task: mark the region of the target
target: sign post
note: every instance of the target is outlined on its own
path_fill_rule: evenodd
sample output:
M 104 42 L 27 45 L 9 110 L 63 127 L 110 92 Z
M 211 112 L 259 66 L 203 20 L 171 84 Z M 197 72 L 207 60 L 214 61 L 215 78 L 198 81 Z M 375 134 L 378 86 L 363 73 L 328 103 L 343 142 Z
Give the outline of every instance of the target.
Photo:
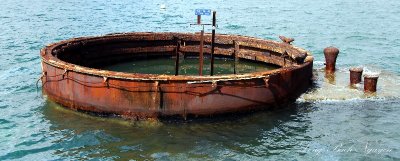
M 201 21 L 201 16 L 204 15 L 208 16 L 211 15 L 211 10 L 209 9 L 196 9 L 195 11 L 195 15 L 197 15 L 197 24 L 190 24 L 193 25 L 201 25 L 202 27 L 202 29 L 200 33 L 200 37 L 199 52 L 199 75 L 202 76 L 203 74 L 204 54 L 203 56 L 204 36 L 204 26 L 207 25 L 212 25 L 210 24 L 202 24 Z

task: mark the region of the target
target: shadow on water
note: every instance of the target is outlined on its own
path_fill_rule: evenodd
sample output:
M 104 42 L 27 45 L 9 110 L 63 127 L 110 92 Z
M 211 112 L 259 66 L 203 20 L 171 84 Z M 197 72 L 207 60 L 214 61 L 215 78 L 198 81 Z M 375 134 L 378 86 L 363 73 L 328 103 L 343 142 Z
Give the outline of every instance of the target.
M 167 158 L 183 159 L 188 158 L 213 158 L 238 157 L 250 156 L 255 157 L 262 157 L 276 154 L 287 149 L 296 148 L 298 142 L 294 140 L 290 141 L 292 135 L 297 135 L 306 132 L 310 122 L 305 119 L 299 119 L 299 117 L 305 117 L 306 112 L 314 110 L 309 103 L 291 104 L 284 108 L 280 109 L 270 110 L 249 114 L 219 118 L 207 118 L 184 121 L 144 121 L 132 122 L 116 118 L 105 118 L 93 116 L 69 110 L 62 107 L 50 101 L 47 101 L 43 110 L 44 117 L 51 123 L 50 131 L 63 131 L 63 136 L 57 142 L 63 146 L 62 150 L 56 150 L 55 154 L 64 157 L 74 157 L 79 156 L 83 158 L 109 157 L 114 158 L 128 158 L 137 159 L 154 158 L 158 159 Z

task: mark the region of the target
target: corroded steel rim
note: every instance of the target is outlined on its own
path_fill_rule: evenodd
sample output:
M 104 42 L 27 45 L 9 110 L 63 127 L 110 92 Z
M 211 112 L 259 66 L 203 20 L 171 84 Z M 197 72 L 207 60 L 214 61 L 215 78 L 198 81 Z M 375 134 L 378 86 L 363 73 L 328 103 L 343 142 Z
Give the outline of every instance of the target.
M 217 34 L 217 43 L 225 44 L 229 44 L 232 40 L 237 39 L 241 45 L 246 45 L 252 47 L 256 47 L 276 52 L 281 54 L 285 53 L 294 60 L 299 59 L 302 61 L 273 70 L 241 74 L 230 74 L 209 76 L 209 75 L 200 76 L 192 75 L 180 75 L 176 76 L 170 75 L 146 74 L 136 73 L 129 73 L 110 71 L 87 67 L 67 62 L 60 59 L 55 56 L 56 50 L 61 50 L 64 46 L 77 45 L 84 45 L 88 42 L 103 41 L 100 39 L 109 38 L 115 39 L 122 38 L 128 38 L 133 37 L 132 41 L 133 40 L 140 40 L 141 36 L 146 37 L 154 36 L 153 39 L 157 40 L 156 35 L 166 35 L 183 39 L 190 37 L 195 40 L 198 35 L 191 33 L 172 33 L 166 32 L 162 33 L 146 32 L 137 32 L 135 33 L 124 33 L 108 34 L 103 36 L 85 37 L 74 38 L 47 45 L 46 47 L 41 50 L 42 61 L 47 64 L 56 67 L 61 68 L 67 71 L 72 71 L 80 73 L 109 78 L 132 80 L 144 80 L 183 81 L 204 82 L 211 81 L 237 80 L 259 78 L 268 77 L 266 76 L 271 75 L 285 71 L 289 71 L 301 68 L 313 62 L 313 57 L 310 52 L 286 43 L 282 43 L 270 40 L 266 40 L 247 36 L 235 35 Z M 259 44 L 270 44 L 270 46 L 264 46 Z M 210 42 L 209 38 L 204 40 L 209 42 Z M 205 34 L 209 36 L 211 34 Z M 140 37 L 138 39 L 134 37 Z
M 177 65 L 180 56 L 198 56 L 200 40 L 198 33 L 141 33 L 123 33 L 92 37 L 83 37 L 66 40 L 49 45 L 41 50 L 43 75 L 42 80 L 43 90 L 49 98 L 71 109 L 106 114 L 115 114 L 129 118 L 150 118 L 181 115 L 185 118 L 189 116 L 206 116 L 237 112 L 243 112 L 258 109 L 263 109 L 294 100 L 311 85 L 313 58 L 309 52 L 291 45 L 289 41 L 279 42 L 238 35 L 216 35 L 214 47 L 214 57 L 225 57 L 237 59 L 244 59 L 273 64 L 281 67 L 277 69 L 243 74 L 232 74 L 208 76 L 143 74 L 139 73 L 128 73 L 103 70 L 99 67 L 132 59 L 136 59 L 160 57 L 176 57 L 175 61 Z M 204 37 L 205 44 L 211 44 L 211 35 L 207 33 Z M 206 47 L 202 50 L 207 54 L 212 53 L 210 48 Z

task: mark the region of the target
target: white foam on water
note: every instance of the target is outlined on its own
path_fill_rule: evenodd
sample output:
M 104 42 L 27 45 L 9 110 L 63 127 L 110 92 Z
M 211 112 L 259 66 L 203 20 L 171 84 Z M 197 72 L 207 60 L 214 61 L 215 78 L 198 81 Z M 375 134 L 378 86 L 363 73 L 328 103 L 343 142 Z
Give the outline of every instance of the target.
M 165 10 L 166 9 L 166 5 L 164 4 L 160 4 L 160 8 L 161 10 Z

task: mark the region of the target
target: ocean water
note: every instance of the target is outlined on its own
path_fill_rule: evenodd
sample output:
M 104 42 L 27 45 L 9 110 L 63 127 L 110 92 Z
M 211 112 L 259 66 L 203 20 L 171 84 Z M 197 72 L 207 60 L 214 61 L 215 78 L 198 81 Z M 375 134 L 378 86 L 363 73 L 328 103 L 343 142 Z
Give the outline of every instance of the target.
M 145 1 L 123 0 L 118 1 L 104 0 L 20 0 L 0 0 L 0 160 L 191 160 L 400 160 L 400 94 L 399 90 L 400 64 L 400 0 L 336 0 L 324 1 L 288 0 L 250 1 L 216 0 L 191 1 L 177 0 L 170 1 L 164 0 Z M 95 117 L 67 110 L 48 100 L 41 93 L 40 82 L 37 89 L 36 82 L 41 74 L 39 50 L 47 44 L 74 37 L 100 35 L 119 32 L 149 31 L 196 32 L 201 29 L 188 25 L 195 22 L 196 18 L 193 11 L 197 8 L 209 8 L 217 11 L 217 33 L 236 34 L 252 36 L 267 39 L 278 40 L 278 34 L 295 38 L 294 45 L 307 49 L 314 54 L 315 85 L 294 103 L 279 110 L 268 111 L 242 116 L 220 119 L 190 120 L 183 122 L 167 121 L 159 122 L 153 121 L 133 122 Z M 362 92 L 362 84 L 355 89 L 348 87 L 348 69 L 353 66 L 364 66 L 366 72 L 379 73 L 378 92 L 373 95 L 367 95 Z M 324 65 L 323 48 L 331 45 L 337 46 L 340 50 L 335 77 L 326 76 L 323 69 Z M 203 22 L 211 21 L 209 16 L 203 18 Z M 160 5 L 165 5 L 166 9 L 160 9 Z

